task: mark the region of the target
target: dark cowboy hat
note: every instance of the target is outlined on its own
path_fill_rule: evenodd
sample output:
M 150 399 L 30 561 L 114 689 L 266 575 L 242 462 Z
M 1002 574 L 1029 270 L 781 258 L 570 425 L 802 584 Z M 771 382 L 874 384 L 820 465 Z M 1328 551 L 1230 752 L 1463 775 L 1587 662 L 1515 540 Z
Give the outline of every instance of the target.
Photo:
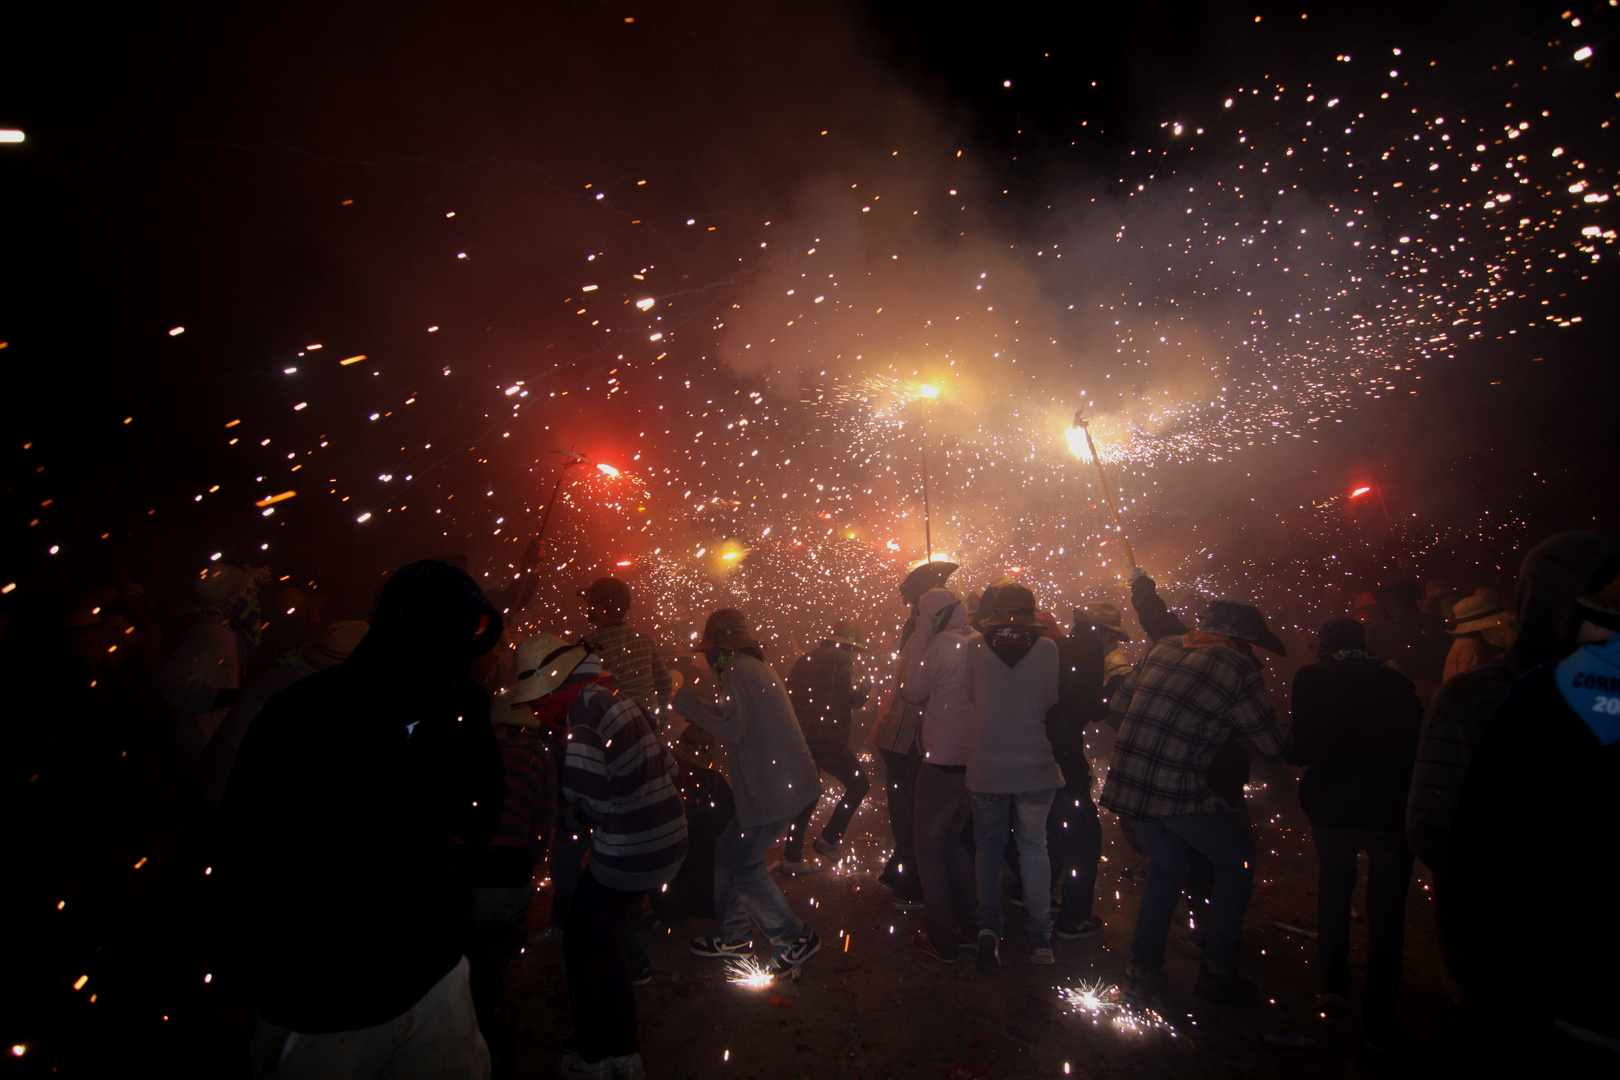
M 915 605 L 923 593 L 933 588 L 943 587 L 950 576 L 958 568 L 957 564 L 940 561 L 923 563 L 912 569 L 904 580 L 900 587 L 900 593 L 909 605 Z
M 1246 640 L 1263 647 L 1279 656 L 1287 656 L 1286 648 L 1267 625 L 1263 615 L 1255 605 L 1246 601 L 1224 598 L 1211 601 L 1199 625 L 1201 630 Z

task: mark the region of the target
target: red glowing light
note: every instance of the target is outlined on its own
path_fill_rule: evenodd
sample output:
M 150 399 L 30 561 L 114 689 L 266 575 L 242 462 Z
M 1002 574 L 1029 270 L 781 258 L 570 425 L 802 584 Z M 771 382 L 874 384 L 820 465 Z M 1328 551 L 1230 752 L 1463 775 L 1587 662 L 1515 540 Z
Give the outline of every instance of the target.
M 1356 498 L 1368 493 L 1374 489 L 1369 486 L 1362 486 L 1353 490 L 1350 494 L 1350 498 Z
M 621 475 L 620 470 L 610 465 L 603 463 L 598 463 L 597 468 L 605 475 L 611 477 L 617 477 Z

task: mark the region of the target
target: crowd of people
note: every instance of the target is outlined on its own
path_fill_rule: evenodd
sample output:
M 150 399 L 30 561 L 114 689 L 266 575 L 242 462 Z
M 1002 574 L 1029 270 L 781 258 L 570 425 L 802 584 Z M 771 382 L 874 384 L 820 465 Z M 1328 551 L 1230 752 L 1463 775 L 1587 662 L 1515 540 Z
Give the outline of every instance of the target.
M 1447 990 L 1462 1013 L 1508 1048 L 1611 1066 L 1620 1046 L 1603 926 L 1620 720 L 1620 537 L 1571 531 L 1547 538 L 1525 557 L 1514 601 L 1397 581 L 1322 620 L 1279 716 L 1257 652 L 1288 651 L 1255 603 L 1187 596 L 1172 609 L 1141 567 L 1130 567 L 1130 603 L 1145 640 L 1137 650 L 1118 606 L 1099 600 L 1074 609 L 1067 628 L 1012 578 L 959 594 L 947 562 L 918 566 L 900 586 L 906 617 L 888 661 L 870 656 L 872 631 L 843 619 L 779 675 L 749 614 L 729 607 L 708 614 L 689 677 L 629 617 L 635 600 L 627 583 L 604 577 L 580 590 L 592 629 L 581 638 L 540 633 L 512 642 L 504 613 L 463 569 L 438 559 L 411 563 L 388 577 L 369 620 L 330 620 L 262 571 L 214 564 L 194 582 L 189 625 L 162 627 L 134 582 L 59 608 L 44 640 L 4 624 L 4 661 L 21 685 L 58 684 L 52 707 L 76 712 L 20 760 L 40 777 L 20 820 L 45 890 L 80 873 L 51 844 L 98 805 L 108 695 L 147 701 L 200 823 L 176 860 L 207 860 L 228 910 L 224 966 L 258 1003 L 249 1066 L 261 1077 L 488 1077 L 513 1070 L 517 1027 L 507 996 L 511 966 L 526 945 L 561 939 L 573 1022 L 558 1076 L 621 1080 L 645 1077 L 635 990 L 654 975 L 636 928 L 643 918 L 712 920 L 689 951 L 779 977 L 815 959 L 823 943 L 777 883 L 846 860 L 845 832 L 872 788 L 870 747 L 880 765 L 893 850 L 877 879 L 896 909 L 921 916 L 910 946 L 939 965 L 971 964 L 989 978 L 1013 962 L 1005 905 L 1021 908 L 1027 963 L 1054 964 L 1057 944 L 1101 933 L 1095 905 L 1105 811 L 1140 858 L 1141 901 L 1120 984 L 1147 1003 L 1168 992 L 1167 948 L 1200 960 L 1193 994 L 1229 1006 L 1254 1000 L 1259 988 L 1239 970 L 1257 856 L 1244 797 L 1252 753 L 1304 767 L 1299 792 L 1319 866 L 1317 937 L 1322 1014 L 1345 1014 L 1359 973 L 1362 1029 L 1374 1049 L 1397 1051 L 1408 892 L 1418 860 L 1432 883 Z M 1513 921 L 1509 864 L 1534 852 L 1559 873 L 1559 920 L 1541 940 Z M 1366 971 L 1351 966 L 1351 908 L 1361 852 L 1366 854 Z M 551 883 L 550 923 L 527 931 L 538 882 Z M 1086 739 L 1111 727 L 1113 748 L 1099 777 Z M 268 650 L 261 601 L 270 592 L 281 617 Z M 824 775 L 840 794 L 816 833 Z

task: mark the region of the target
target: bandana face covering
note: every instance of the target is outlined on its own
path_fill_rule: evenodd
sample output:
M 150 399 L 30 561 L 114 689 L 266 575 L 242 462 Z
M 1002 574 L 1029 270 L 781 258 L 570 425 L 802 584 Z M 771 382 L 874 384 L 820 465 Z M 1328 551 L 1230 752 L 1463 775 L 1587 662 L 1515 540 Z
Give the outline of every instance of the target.
M 247 654 L 250 658 L 262 643 L 264 627 L 260 612 L 259 598 L 256 592 L 250 592 L 235 603 L 225 614 L 225 618 L 243 642 Z
M 1584 645 L 1556 665 L 1555 682 L 1565 701 L 1606 748 L 1620 741 L 1620 632 L 1606 642 Z

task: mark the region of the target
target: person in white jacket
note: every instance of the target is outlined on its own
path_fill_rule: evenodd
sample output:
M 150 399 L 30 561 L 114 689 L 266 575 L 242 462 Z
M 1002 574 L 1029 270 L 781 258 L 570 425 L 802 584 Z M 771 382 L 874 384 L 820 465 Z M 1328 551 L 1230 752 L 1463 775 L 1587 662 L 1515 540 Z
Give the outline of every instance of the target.
M 980 638 L 968 625 L 968 612 L 955 593 L 936 587 L 920 597 L 916 644 L 901 675 L 901 691 L 911 703 L 924 706 L 921 740 L 924 754 L 915 789 L 914 822 L 917 867 L 924 899 L 924 929 L 913 934 L 912 944 L 926 955 L 945 962 L 954 962 L 977 921 L 973 856 L 961 837 L 972 811 L 965 782 L 974 709 L 970 693 L 969 646 Z
M 991 617 L 985 620 L 983 634 L 968 646 L 974 718 L 967 761 L 966 785 L 971 795 L 976 850 L 978 967 L 984 974 L 996 974 L 1001 966 L 999 944 L 1002 927 L 1001 876 L 1010 813 L 1013 818 L 1033 964 L 1051 964 L 1050 867 L 1046 843 L 1046 823 L 1055 791 L 1066 783 L 1052 751 L 1045 723 L 1046 713 L 1059 699 L 1059 657 L 1055 642 L 1041 634 L 1033 592 L 1018 584 L 999 589 Z

